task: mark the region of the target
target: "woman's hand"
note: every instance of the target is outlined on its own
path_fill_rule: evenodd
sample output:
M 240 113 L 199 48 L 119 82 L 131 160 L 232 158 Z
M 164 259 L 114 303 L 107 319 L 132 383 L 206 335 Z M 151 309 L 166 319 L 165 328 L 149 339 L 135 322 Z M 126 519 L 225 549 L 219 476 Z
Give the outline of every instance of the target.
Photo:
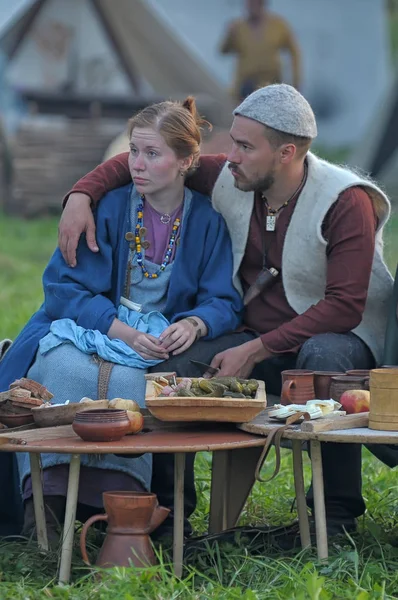
M 163 348 L 159 339 L 151 335 L 140 332 L 136 330 L 132 329 L 131 340 L 129 344 L 133 349 L 145 359 L 167 360 L 169 356 L 167 349 Z
M 167 349 L 163 348 L 160 340 L 152 335 L 143 333 L 129 326 L 118 319 L 115 318 L 107 334 L 110 339 L 119 339 L 123 341 L 127 344 L 145 359 L 166 360 L 169 358 L 169 353 Z
M 59 226 L 59 230 L 58 241 L 60 249 L 66 263 L 71 267 L 76 267 L 76 250 L 81 233 L 85 232 L 87 244 L 92 252 L 98 252 L 99 250 L 96 241 L 95 233 L 96 229 L 91 206 L 91 200 L 89 196 L 83 193 L 76 193 L 70 195 L 62 214 Z
M 198 317 L 189 318 L 183 319 L 169 326 L 161 335 L 159 339 L 161 342 L 163 348 L 174 355 L 180 354 L 187 350 L 198 338 L 206 334 L 207 328 L 204 322 Z

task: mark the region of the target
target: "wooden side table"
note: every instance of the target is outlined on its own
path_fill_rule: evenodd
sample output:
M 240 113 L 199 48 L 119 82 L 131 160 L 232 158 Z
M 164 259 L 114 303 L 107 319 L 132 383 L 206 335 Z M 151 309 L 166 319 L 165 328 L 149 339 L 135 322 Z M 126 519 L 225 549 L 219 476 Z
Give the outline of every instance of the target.
M 378 431 L 366 428 L 349 429 L 338 431 L 316 432 L 302 432 L 300 425 L 293 425 L 283 433 L 283 438 L 292 440 L 293 456 L 293 466 L 301 542 L 303 548 L 311 545 L 308 517 L 304 487 L 302 457 L 301 446 L 303 441 L 307 441 L 310 445 L 313 488 L 314 492 L 314 510 L 317 551 L 319 560 L 328 560 L 328 546 L 323 478 L 321 442 L 371 444 L 398 444 L 398 432 L 386 431 Z M 250 422 L 237 426 L 242 430 L 254 434 L 267 436 L 274 429 L 280 427 L 280 423 L 270 422 L 266 409 Z

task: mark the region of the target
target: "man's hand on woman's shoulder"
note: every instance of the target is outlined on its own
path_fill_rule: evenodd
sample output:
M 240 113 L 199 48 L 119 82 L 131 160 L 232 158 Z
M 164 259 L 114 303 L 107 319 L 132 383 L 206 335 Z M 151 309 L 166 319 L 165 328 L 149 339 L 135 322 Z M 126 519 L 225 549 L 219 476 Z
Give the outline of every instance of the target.
M 72 267 L 76 267 L 76 251 L 80 236 L 85 231 L 88 246 L 93 253 L 99 251 L 96 241 L 96 229 L 91 206 L 91 200 L 89 196 L 83 193 L 75 192 L 70 194 L 60 220 L 58 236 L 58 241 L 61 252 L 67 264 Z

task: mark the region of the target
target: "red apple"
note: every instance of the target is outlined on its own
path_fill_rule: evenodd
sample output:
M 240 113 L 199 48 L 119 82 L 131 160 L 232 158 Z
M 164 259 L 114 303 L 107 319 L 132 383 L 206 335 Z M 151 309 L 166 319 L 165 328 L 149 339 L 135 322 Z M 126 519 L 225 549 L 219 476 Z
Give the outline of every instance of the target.
M 347 414 L 360 413 L 369 411 L 370 405 L 370 392 L 366 390 L 346 390 L 341 396 L 339 401 L 342 405 L 342 409 L 346 411 Z
M 130 421 L 130 429 L 129 433 L 136 433 L 140 432 L 143 428 L 144 424 L 144 418 L 142 414 L 140 412 L 136 411 L 126 411 L 128 417 Z

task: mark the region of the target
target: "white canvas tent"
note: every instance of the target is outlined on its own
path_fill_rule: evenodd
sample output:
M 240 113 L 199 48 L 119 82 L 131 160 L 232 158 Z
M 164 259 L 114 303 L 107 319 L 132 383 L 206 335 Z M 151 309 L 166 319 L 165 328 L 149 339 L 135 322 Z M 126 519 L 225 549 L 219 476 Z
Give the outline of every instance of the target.
M 176 35 L 151 4 L 145 0 L 36 0 L 22 11 L 6 30 L 0 40 L 0 49 L 8 57 L 7 80 L 12 87 L 22 92 L 85 95 L 95 95 L 103 99 L 143 97 L 182 97 L 187 94 L 192 94 L 216 105 L 231 108 L 227 89 L 196 54 Z

